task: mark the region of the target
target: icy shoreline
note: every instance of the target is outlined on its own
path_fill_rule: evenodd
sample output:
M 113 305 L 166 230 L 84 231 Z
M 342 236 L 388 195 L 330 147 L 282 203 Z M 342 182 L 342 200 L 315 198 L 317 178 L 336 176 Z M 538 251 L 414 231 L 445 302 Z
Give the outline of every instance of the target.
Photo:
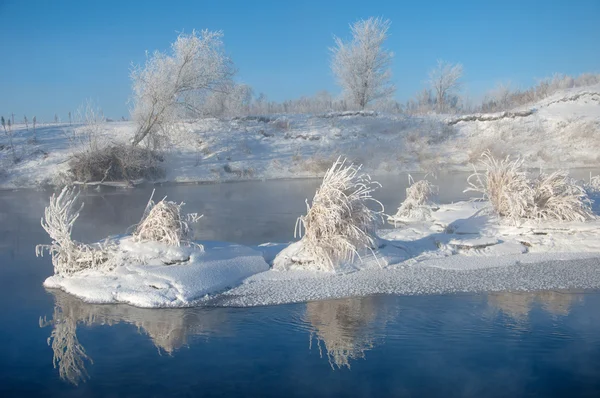
M 378 250 L 350 264 L 343 264 L 337 272 L 285 271 L 269 269 L 275 256 L 290 245 L 272 243 L 251 247 L 215 242 L 202 242 L 206 252 L 191 253 L 193 248 L 162 248 L 153 243 L 133 245 L 124 240 L 123 248 L 144 258 L 142 264 L 124 264 L 113 270 L 88 270 L 69 276 L 52 276 L 43 284 L 49 288 L 58 288 L 91 303 L 125 303 L 140 307 L 186 307 L 199 305 L 234 306 L 268 305 L 378 294 L 435 294 L 510 290 L 593 289 L 600 287 L 600 220 L 577 223 L 526 222 L 519 226 L 506 225 L 489 211 L 486 202 L 459 202 L 440 206 L 430 220 L 406 224 L 398 228 L 378 231 L 381 238 Z

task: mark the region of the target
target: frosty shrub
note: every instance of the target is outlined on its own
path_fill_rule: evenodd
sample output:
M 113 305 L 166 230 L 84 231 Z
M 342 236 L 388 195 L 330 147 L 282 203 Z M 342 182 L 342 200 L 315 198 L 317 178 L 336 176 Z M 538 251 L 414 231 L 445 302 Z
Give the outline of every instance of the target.
M 468 179 L 469 188 L 465 191 L 472 191 L 482 193 L 489 201 L 497 214 L 515 225 L 525 219 L 565 221 L 583 221 L 594 218 L 591 208 L 591 203 L 584 189 L 580 186 L 564 171 L 558 171 L 549 175 L 543 174 L 532 180 L 522 168 L 523 159 L 511 160 L 509 156 L 502 160 L 498 160 L 487 151 L 481 155 L 481 165 L 486 170 L 482 173 L 474 172 Z
M 600 175 L 592 176 L 590 173 L 590 177 L 588 182 L 584 186 L 587 192 L 591 194 L 596 194 L 600 193 Z
M 72 228 L 79 215 L 83 205 L 77 209 L 76 203 L 80 194 L 73 188 L 65 187 L 58 196 L 54 193 L 50 199 L 50 203 L 45 209 L 45 214 L 40 223 L 52 240 L 51 245 L 36 245 L 36 255 L 42 256 L 45 250 L 51 254 L 55 275 L 69 275 L 82 270 L 109 267 L 112 249 L 112 244 L 108 241 L 92 245 L 85 244 L 74 241 L 71 237 Z
M 85 150 L 75 153 L 69 161 L 70 172 L 73 179 L 78 182 L 130 181 L 139 179 L 154 180 L 164 176 L 164 170 L 160 164 L 162 158 L 158 153 L 146 148 L 121 145 L 110 145 L 94 150 Z
M 178 203 L 170 201 L 166 201 L 166 197 L 156 203 L 152 199 L 154 191 L 144 212 L 141 222 L 136 227 L 133 233 L 134 239 L 139 242 L 146 242 L 151 241 L 164 243 L 168 245 L 179 247 L 183 243 L 190 243 L 189 239 L 192 231 L 189 224 L 195 222 L 203 216 L 193 213 L 182 216 L 181 211 L 184 203 Z
M 568 175 L 566 171 L 559 170 L 550 174 L 542 174 L 533 182 L 535 214 L 537 218 L 547 220 L 578 221 L 582 222 L 591 219 L 595 217 L 591 210 L 591 202 L 584 188 Z
M 310 269 L 335 271 L 340 262 L 352 262 L 362 249 L 373 250 L 376 246 L 377 239 L 375 232 L 382 219 L 383 205 L 372 197 L 372 192 L 381 185 L 372 181 L 368 175 L 360 173 L 361 167 L 346 163 L 345 159 L 338 158 L 325 174 L 321 185 L 316 192 L 311 206 L 307 205 L 307 214 L 298 218 L 296 225 L 295 236 L 301 236 L 298 253 L 290 258 L 283 252 L 275 258 L 274 268 L 286 269 L 295 264 Z M 371 201 L 382 210 L 373 210 L 367 206 Z
M 406 198 L 399 207 L 397 213 L 393 216 L 389 218 L 389 221 L 395 224 L 398 222 L 423 221 L 430 218 L 432 210 L 437 208 L 432 200 L 434 196 L 438 191 L 438 187 L 426 180 L 422 180 L 415 182 L 409 174 L 409 182 L 412 182 L 410 186 L 406 189 Z

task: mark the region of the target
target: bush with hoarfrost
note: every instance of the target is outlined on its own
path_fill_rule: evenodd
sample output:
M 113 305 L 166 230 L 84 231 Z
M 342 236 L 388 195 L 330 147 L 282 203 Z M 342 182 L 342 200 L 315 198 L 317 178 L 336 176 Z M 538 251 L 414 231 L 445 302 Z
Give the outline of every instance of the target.
M 181 215 L 181 210 L 185 203 L 178 203 L 170 201 L 166 201 L 166 197 L 156 203 L 152 200 L 154 194 L 154 190 L 140 222 L 136 227 L 133 233 L 134 240 L 138 242 L 146 242 L 150 241 L 164 243 L 171 246 L 175 246 L 179 247 L 182 243 L 189 244 L 192 231 L 190 224 L 198 220 L 203 216 L 196 213 L 190 213 L 186 215 Z
M 406 190 L 406 198 L 399 207 L 396 214 L 388 218 L 389 222 L 395 225 L 398 223 L 420 221 L 424 221 L 431 218 L 431 213 L 438 208 L 432 200 L 438 191 L 438 187 L 427 180 L 422 180 L 415 182 L 409 174 L 409 183 L 411 184 Z
M 577 221 L 581 222 L 595 218 L 591 208 L 591 202 L 584 188 L 573 179 L 569 177 L 566 171 L 560 170 L 549 174 L 541 173 L 536 179 L 531 179 L 522 167 L 523 159 L 511 160 L 509 156 L 501 160 L 494 158 L 488 150 L 482 154 L 480 164 L 485 171 L 483 173 L 475 171 L 468 179 L 469 188 L 465 191 L 470 191 L 482 193 L 485 199 L 489 200 L 496 213 L 515 225 L 527 219 L 555 221 Z
M 45 214 L 40 223 L 52 240 L 51 245 L 36 245 L 36 256 L 42 256 L 45 250 L 51 254 L 55 275 L 69 275 L 87 269 L 112 268 L 111 260 L 114 249 L 114 243 L 108 240 L 96 244 L 90 245 L 74 241 L 71 236 L 73 225 L 78 218 L 84 203 L 77 209 L 76 204 L 80 193 L 73 188 L 65 187 L 58 196 L 54 193 L 50 199 L 50 203 L 45 209 Z
M 361 251 L 375 249 L 377 245 L 376 229 L 382 221 L 383 205 L 372 197 L 372 192 L 381 185 L 370 180 L 370 176 L 360 173 L 362 167 L 347 163 L 345 159 L 338 158 L 325 174 L 321 185 L 316 192 L 311 206 L 307 204 L 307 214 L 298 218 L 294 236 L 301 236 L 301 240 L 293 244 L 279 254 L 274 261 L 274 269 L 299 268 L 334 272 L 340 263 L 354 261 Z M 367 205 L 371 202 L 381 210 L 373 210 Z
M 55 275 L 68 276 L 83 270 L 93 269 L 112 270 L 122 261 L 140 261 L 140 259 L 129 256 L 119 249 L 119 241 L 107 239 L 101 242 L 93 244 L 85 244 L 73 240 L 71 236 L 73 225 L 78 218 L 83 205 L 76 207 L 79 196 L 79 192 L 74 188 L 66 186 L 59 195 L 53 194 L 50 199 L 50 203 L 46 208 L 41 224 L 53 241 L 50 245 L 36 245 L 36 255 L 41 256 L 46 250 L 51 254 Z M 184 244 L 202 249 L 202 245 L 190 242 L 191 232 L 190 223 L 195 222 L 202 217 L 194 213 L 182 215 L 180 210 L 184 204 L 166 201 L 166 197 L 158 203 L 154 203 L 151 196 L 141 221 L 136 227 L 133 233 L 133 240 L 139 242 L 157 242 L 178 247 Z

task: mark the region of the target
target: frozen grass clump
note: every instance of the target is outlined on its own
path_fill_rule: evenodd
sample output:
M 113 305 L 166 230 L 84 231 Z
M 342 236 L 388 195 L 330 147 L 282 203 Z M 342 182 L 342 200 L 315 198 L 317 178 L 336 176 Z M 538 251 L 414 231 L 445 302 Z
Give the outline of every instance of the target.
M 591 209 L 591 202 L 584 188 L 568 175 L 566 171 L 559 170 L 550 174 L 542 174 L 533 182 L 535 214 L 536 218 L 547 220 L 574 221 L 582 222 L 591 219 L 595 217 Z
M 469 188 L 465 191 L 472 191 L 482 193 L 485 199 L 489 200 L 493 208 L 498 215 L 511 221 L 516 223 L 523 219 L 533 216 L 531 208 L 534 200 L 534 193 L 526 172 L 522 169 L 523 159 L 511 160 L 509 155 L 502 160 L 496 159 L 489 151 L 485 151 L 480 158 L 480 165 L 485 169 L 484 173 L 475 172 L 468 177 Z
M 498 160 L 487 151 L 481 155 L 481 164 L 486 172 L 474 172 L 468 179 L 469 188 L 465 191 L 472 191 L 482 193 L 485 199 L 489 200 L 496 213 L 513 224 L 517 224 L 524 220 L 529 219 L 555 221 L 584 221 L 595 218 L 591 208 L 591 202 L 584 188 L 577 184 L 575 180 L 569 177 L 567 172 L 560 170 L 550 174 L 541 173 L 536 179 L 530 179 L 527 174 L 522 168 L 522 159 L 511 160 L 509 156 L 502 160 Z
M 50 199 L 50 203 L 45 209 L 45 214 L 41 221 L 42 226 L 52 239 L 52 243 L 48 245 L 36 245 L 36 256 L 42 256 L 45 250 L 51 254 L 55 275 L 69 275 L 82 270 L 89 269 L 111 268 L 110 260 L 113 244 L 109 241 L 90 245 L 77 242 L 71 238 L 72 228 L 79 215 L 83 205 L 77 208 L 76 203 L 80 194 L 73 188 L 65 187 L 58 196 L 54 193 Z
M 592 176 L 590 172 L 590 177 L 588 182 L 586 183 L 585 183 L 584 187 L 589 194 L 599 194 L 600 192 L 600 175 Z
M 377 245 L 376 229 L 382 222 L 383 205 L 372 197 L 372 192 L 381 185 L 370 180 L 370 176 L 360 173 L 361 167 L 346 163 L 345 159 L 338 158 L 326 172 L 321 185 L 316 192 L 311 206 L 307 205 L 307 214 L 298 218 L 295 231 L 301 240 L 279 254 L 274 262 L 274 269 L 288 269 L 293 266 L 314 270 L 334 271 L 341 262 L 353 262 L 361 251 L 374 249 Z M 371 202 L 381 210 L 372 210 L 368 205 Z
M 397 213 L 393 216 L 389 217 L 389 221 L 395 225 L 399 222 L 405 222 L 424 221 L 430 219 L 432 211 L 436 210 L 437 206 L 433 202 L 433 198 L 437 193 L 438 187 L 432 184 L 427 180 L 422 180 L 415 182 L 409 174 L 409 183 L 411 184 L 406 190 L 406 198 L 399 207 Z
M 151 241 L 179 247 L 183 243 L 190 244 L 190 239 L 192 234 L 192 230 L 190 224 L 195 222 L 201 218 L 197 213 L 192 213 L 185 215 L 181 215 L 181 210 L 185 203 L 178 203 L 170 201 L 166 201 L 166 197 L 156 203 L 152 199 L 154 190 L 140 222 L 136 227 L 133 233 L 134 240 L 138 242 L 146 242 Z

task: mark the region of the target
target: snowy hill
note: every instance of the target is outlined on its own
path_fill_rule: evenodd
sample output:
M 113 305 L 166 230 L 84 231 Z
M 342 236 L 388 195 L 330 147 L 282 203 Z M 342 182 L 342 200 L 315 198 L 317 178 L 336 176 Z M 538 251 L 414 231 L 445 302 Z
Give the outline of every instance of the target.
M 161 165 L 166 171 L 162 181 L 183 182 L 314 177 L 321 176 L 334 159 L 341 155 L 364 165 L 370 174 L 397 173 L 401 171 L 467 170 L 483 151 L 488 149 L 496 156 L 523 156 L 527 167 L 559 168 L 600 167 L 600 85 L 562 91 L 537 103 L 508 112 L 447 117 L 434 115 L 420 117 L 380 115 L 370 112 L 315 115 L 287 115 L 237 118 L 224 120 L 205 119 L 180 123 L 169 142 Z M 66 179 L 69 158 L 82 146 L 80 131 L 85 127 L 60 124 L 37 126 L 35 141 L 32 129 L 21 125 L 13 126 L 13 147 L 5 134 L 0 144 L 0 188 L 31 187 L 60 184 Z M 131 122 L 111 122 L 103 125 L 98 142 L 126 145 L 133 134 L 135 125 Z

